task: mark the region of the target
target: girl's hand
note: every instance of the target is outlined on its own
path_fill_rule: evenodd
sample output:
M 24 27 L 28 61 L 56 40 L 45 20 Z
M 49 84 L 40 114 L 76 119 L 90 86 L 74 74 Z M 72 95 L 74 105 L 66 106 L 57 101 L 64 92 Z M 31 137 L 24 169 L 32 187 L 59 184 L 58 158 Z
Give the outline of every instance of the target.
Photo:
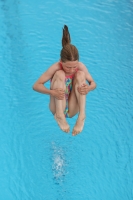
M 88 84 L 84 84 L 80 86 L 77 88 L 77 89 L 80 94 L 85 95 L 90 91 L 89 85 Z
M 52 89 L 52 96 L 59 100 L 63 100 L 65 96 L 65 91 L 64 90 L 60 88 L 55 88 L 57 89 Z

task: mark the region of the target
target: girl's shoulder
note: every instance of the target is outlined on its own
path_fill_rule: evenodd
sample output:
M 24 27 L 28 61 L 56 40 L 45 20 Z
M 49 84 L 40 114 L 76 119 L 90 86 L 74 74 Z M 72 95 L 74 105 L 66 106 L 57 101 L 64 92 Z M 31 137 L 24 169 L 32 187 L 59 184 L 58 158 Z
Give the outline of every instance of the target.
M 52 69 L 59 70 L 60 68 L 60 62 L 57 62 L 53 64 L 48 68 L 54 68 Z
M 52 78 L 56 71 L 58 71 L 60 69 L 60 65 L 59 62 L 55 62 L 57 63 L 52 64 L 44 73 L 43 75 L 49 79 L 51 79 L 51 76 Z
M 82 62 L 79 62 L 79 68 L 78 66 L 79 70 L 83 70 L 86 69 L 85 63 L 84 65 Z
M 48 72 L 52 72 L 53 74 L 58 70 L 60 70 L 60 64 L 61 63 L 57 62 L 53 64 L 47 69 Z

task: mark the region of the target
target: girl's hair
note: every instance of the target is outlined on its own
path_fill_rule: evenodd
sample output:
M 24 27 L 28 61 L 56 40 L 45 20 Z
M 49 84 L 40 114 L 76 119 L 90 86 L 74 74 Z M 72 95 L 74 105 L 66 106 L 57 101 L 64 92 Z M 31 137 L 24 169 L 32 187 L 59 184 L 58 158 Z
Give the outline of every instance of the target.
M 70 44 L 71 42 L 70 34 L 67 26 L 65 24 L 63 30 L 62 43 L 62 47 L 63 47 L 60 54 L 61 58 L 62 63 L 63 62 L 70 61 L 74 61 L 79 60 L 79 54 L 77 49 L 74 45 Z

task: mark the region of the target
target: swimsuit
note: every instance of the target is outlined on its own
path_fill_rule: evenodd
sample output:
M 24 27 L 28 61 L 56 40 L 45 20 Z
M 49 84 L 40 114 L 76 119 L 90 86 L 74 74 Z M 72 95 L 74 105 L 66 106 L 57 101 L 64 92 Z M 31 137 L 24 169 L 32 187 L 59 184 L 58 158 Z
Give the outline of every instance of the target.
M 72 89 L 72 82 L 75 74 L 73 74 L 71 75 L 65 76 L 65 83 L 66 87 L 65 94 L 66 103 L 66 107 L 64 111 L 65 117 L 68 118 L 69 117 L 68 108 L 68 103 L 69 95 Z M 61 70 L 63 70 L 62 64 L 61 62 L 59 63 L 60 65 Z M 78 68 L 76 71 L 77 73 Z

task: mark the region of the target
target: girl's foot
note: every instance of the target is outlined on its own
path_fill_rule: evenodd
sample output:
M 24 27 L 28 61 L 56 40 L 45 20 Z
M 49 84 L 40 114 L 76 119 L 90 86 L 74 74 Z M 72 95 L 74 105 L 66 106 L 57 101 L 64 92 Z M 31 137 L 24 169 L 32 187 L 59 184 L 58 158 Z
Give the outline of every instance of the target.
M 70 128 L 68 124 L 64 115 L 58 115 L 55 113 L 54 117 L 62 131 L 67 132 L 67 133 L 70 132 Z
M 73 129 L 72 135 L 74 136 L 81 132 L 83 130 L 85 118 L 85 115 L 81 116 L 79 116 Z

